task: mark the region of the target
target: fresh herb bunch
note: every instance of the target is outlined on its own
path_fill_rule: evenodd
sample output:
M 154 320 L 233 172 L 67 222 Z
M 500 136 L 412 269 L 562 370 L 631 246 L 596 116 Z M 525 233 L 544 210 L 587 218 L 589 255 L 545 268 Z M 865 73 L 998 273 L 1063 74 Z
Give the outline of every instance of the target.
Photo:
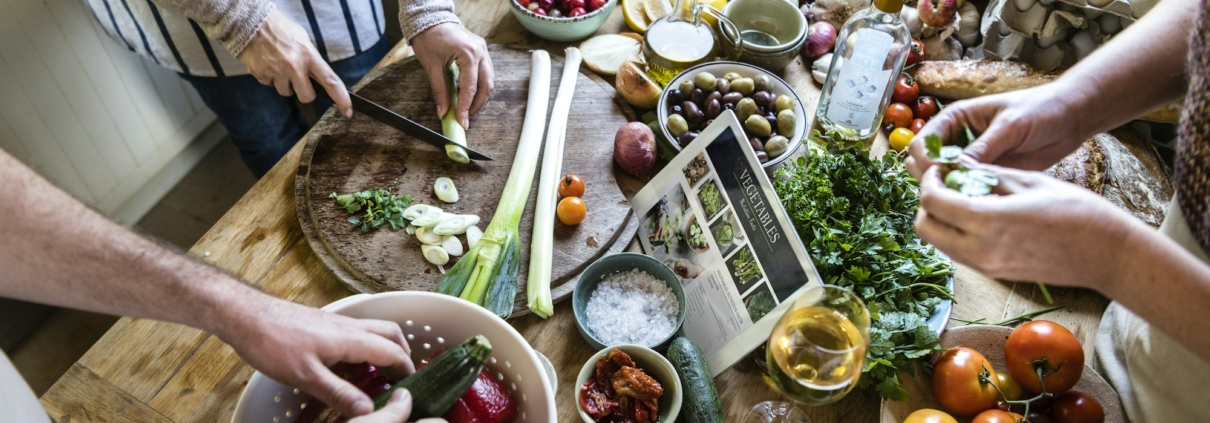
M 719 211 L 722 207 L 722 200 L 719 192 L 714 182 L 708 182 L 700 189 L 700 197 L 704 208 L 708 217 L 711 217 Z
M 749 281 L 758 280 L 761 276 L 761 272 L 755 260 L 751 254 L 750 249 L 744 247 L 738 254 L 734 263 L 735 269 L 735 274 L 736 278 L 745 283 Z
M 953 297 L 946 285 L 954 270 L 949 260 L 919 240 L 914 231 L 914 218 L 919 202 L 919 188 L 916 180 L 907 173 L 899 155 L 891 153 L 873 161 L 859 145 L 846 146 L 839 140 L 832 140 L 824 152 L 815 152 L 785 165 L 775 173 L 774 188 L 824 282 L 852 289 L 867 304 L 872 320 L 866 364 L 858 387 L 876 391 L 884 398 L 903 400 L 908 395 L 899 382 L 898 373 L 915 371 L 916 364 L 929 365 L 923 358 L 940 349 L 937 337 L 925 323 L 941 300 Z
M 338 205 L 344 208 L 351 214 L 364 210 L 364 214 L 360 216 L 350 216 L 348 220 L 354 227 L 359 227 L 364 234 L 379 227 L 385 223 L 389 223 L 392 229 L 397 231 L 407 226 L 407 222 L 402 213 L 405 208 L 409 206 L 412 201 L 412 196 L 407 194 L 400 196 L 392 193 L 386 189 L 376 189 L 341 195 L 334 192 L 328 197 L 335 200 Z

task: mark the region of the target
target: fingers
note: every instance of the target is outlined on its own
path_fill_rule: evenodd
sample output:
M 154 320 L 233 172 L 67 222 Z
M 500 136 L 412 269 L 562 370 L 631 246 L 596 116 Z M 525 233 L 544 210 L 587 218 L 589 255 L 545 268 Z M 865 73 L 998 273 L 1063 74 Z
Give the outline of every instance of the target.
M 966 147 L 963 152 L 965 156 L 968 156 L 981 163 L 993 163 L 1017 144 L 1004 141 L 1017 135 L 1012 133 L 1021 129 L 1003 117 L 996 117 L 984 132 L 978 136 L 977 141 Z
M 366 362 L 376 366 L 394 369 L 404 375 L 409 375 L 415 372 L 415 367 L 409 354 L 405 352 L 404 347 L 393 341 L 375 334 L 363 334 L 344 341 L 345 351 L 340 361 L 348 363 L 359 363 Z
M 444 63 L 440 63 L 422 60 L 421 62 L 429 80 L 434 99 L 437 105 L 437 115 L 443 118 L 449 107 L 449 93 L 444 74 L 446 67 Z
M 352 117 L 352 104 L 347 89 L 344 85 L 343 81 L 334 73 L 328 64 L 319 57 L 317 52 L 312 49 L 312 59 L 310 63 L 309 70 L 310 76 L 323 87 L 325 91 L 337 107 L 341 114 L 347 118 Z M 304 100 L 300 95 L 300 100 L 307 104 L 310 100 Z M 310 86 L 309 82 L 305 85 Z
M 958 247 L 968 243 L 966 234 L 934 218 L 925 209 L 920 209 L 917 214 L 915 225 L 916 233 L 922 241 L 935 247 L 951 256 L 952 259 L 962 262 L 959 256 L 962 250 Z
M 360 320 L 365 330 L 376 335 L 401 348 L 403 352 L 402 357 L 395 355 L 390 356 L 396 362 L 380 365 L 389 367 L 393 370 L 400 376 L 404 376 L 409 375 L 415 372 L 414 362 L 410 358 L 411 350 L 398 324 L 393 322 L 374 320 Z M 376 365 L 380 364 L 370 363 Z
M 359 389 L 347 381 L 339 377 L 321 363 L 315 362 L 309 367 L 309 377 L 304 377 L 299 388 L 314 395 L 321 401 L 347 416 L 359 416 L 373 412 L 373 404 L 371 399 Z
M 971 198 L 946 187 L 940 176 L 940 168 L 936 166 L 931 166 L 920 179 L 921 192 L 920 197 L 920 209 L 926 211 L 931 218 L 936 220 L 959 231 L 966 231 L 975 219 L 974 202 Z
M 471 105 L 469 113 L 472 115 L 477 113 L 486 103 L 494 89 L 494 69 L 490 57 L 484 56 L 479 65 L 479 88 Z
M 459 69 L 458 82 L 459 90 L 457 104 L 456 116 L 460 124 L 465 128 L 469 128 L 469 112 L 479 90 L 479 65 L 482 60 L 475 56 L 468 56 L 465 54 L 458 56 L 455 60 Z
M 392 395 L 385 406 L 372 414 L 366 415 L 349 420 L 348 423 L 402 423 L 406 422 L 412 410 L 413 400 L 409 391 L 405 389 L 397 389 Z

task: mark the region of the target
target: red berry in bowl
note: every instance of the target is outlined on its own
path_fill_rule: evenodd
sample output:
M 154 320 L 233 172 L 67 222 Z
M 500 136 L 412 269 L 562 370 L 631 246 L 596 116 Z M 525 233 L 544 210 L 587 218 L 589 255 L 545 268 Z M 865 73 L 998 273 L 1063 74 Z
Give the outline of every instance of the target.
M 608 0 L 588 0 L 588 4 L 587 11 L 594 11 L 599 9 L 605 6 L 608 2 Z
M 568 16 L 571 17 L 576 17 L 581 16 L 587 14 L 587 11 L 582 7 L 578 7 L 573 9 L 572 9 Z
M 540 8 L 535 8 L 532 12 L 538 15 L 545 16 L 547 16 L 547 12 L 539 7 Z
M 517 0 L 518 4 L 519 4 L 524 8 L 528 8 L 531 3 L 531 0 Z
M 538 2 L 539 8 L 543 9 L 548 12 L 550 12 L 553 8 L 554 4 L 554 0 L 538 0 Z
M 563 18 L 564 16 L 562 12 L 559 9 L 555 8 L 550 10 L 548 16 L 554 18 Z
M 574 10 L 578 8 L 586 8 L 586 4 L 585 0 L 566 0 L 566 8 L 569 12 Z

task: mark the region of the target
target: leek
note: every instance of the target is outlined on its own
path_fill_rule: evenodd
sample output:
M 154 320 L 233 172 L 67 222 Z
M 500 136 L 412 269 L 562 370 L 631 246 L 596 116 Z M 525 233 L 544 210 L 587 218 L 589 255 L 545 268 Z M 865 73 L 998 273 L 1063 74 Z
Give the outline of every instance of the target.
M 541 149 L 550 88 L 550 56 L 545 50 L 535 50 L 532 54 L 530 82 L 526 111 L 519 143 L 510 174 L 502 193 L 495 213 L 483 235 L 443 278 L 437 288 L 437 292 L 462 298 L 483 306 L 504 319 L 511 315 L 519 273 L 520 260 L 518 226 L 525 209 Z
M 558 200 L 556 187 L 560 179 L 568 116 L 579 72 L 581 53 L 577 47 L 566 48 L 566 58 L 547 133 L 542 162 L 542 169 L 539 182 L 528 272 L 527 290 L 528 306 L 534 313 L 543 318 L 549 318 L 553 313 L 553 303 L 550 289 L 553 254 L 553 236 L 556 205 Z
M 459 198 L 457 190 L 452 179 L 445 177 L 438 177 L 434 184 L 434 194 L 442 201 L 448 203 L 453 203 L 457 202 Z
M 448 110 L 441 118 L 443 133 L 446 137 L 460 145 L 448 144 L 445 147 L 448 157 L 455 162 L 466 164 L 470 161 L 466 151 L 462 146 L 467 145 L 465 128 L 457 121 L 456 111 L 458 104 L 458 93 L 457 74 L 458 70 L 455 63 L 449 63 L 445 73 L 445 82 L 450 99 Z

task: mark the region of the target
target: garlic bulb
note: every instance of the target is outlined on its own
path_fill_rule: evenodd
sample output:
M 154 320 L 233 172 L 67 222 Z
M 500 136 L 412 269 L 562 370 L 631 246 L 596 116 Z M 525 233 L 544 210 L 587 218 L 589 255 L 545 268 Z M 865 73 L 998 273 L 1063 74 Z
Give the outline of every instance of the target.
M 970 2 L 966 2 L 958 9 L 958 15 L 959 27 L 954 36 L 962 45 L 968 47 L 973 46 L 978 43 L 979 38 L 980 20 L 981 16 L 976 6 Z
M 830 23 L 836 28 L 841 28 L 853 14 L 870 7 L 872 0 L 816 0 L 810 7 L 810 11 L 814 16 L 814 21 L 825 21 Z
M 813 62 L 811 73 L 813 78 L 817 83 L 822 84 L 825 82 L 831 63 L 833 57 L 833 53 L 828 53 Z
M 923 28 L 923 23 L 920 21 L 918 9 L 904 5 L 900 12 L 901 18 L 909 30 L 912 37 L 917 39 L 921 38 L 921 32 Z
M 949 38 L 933 37 L 922 40 L 925 46 L 925 60 L 934 61 L 949 61 L 961 59 L 963 54 L 963 48 L 961 44 L 953 38 Z

